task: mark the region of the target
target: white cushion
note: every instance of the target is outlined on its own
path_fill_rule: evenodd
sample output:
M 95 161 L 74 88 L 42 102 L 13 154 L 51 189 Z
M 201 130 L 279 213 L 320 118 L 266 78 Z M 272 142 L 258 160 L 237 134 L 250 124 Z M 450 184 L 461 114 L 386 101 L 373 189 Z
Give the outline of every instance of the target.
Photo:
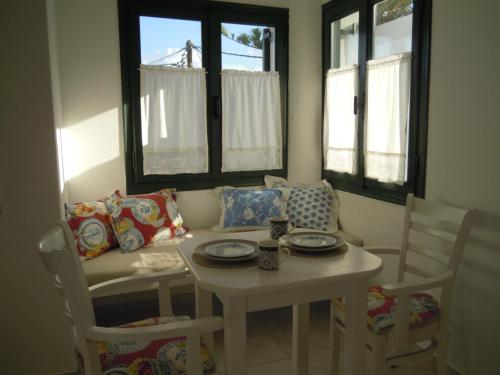
M 83 261 L 82 264 L 87 280 L 89 286 L 116 278 L 135 275 L 168 270 L 180 270 L 186 267 L 177 250 L 177 244 L 181 243 L 187 237 L 184 236 L 180 237 L 176 237 L 162 244 L 148 246 L 129 253 L 122 253 L 119 248 L 110 250 L 95 258 Z M 210 230 L 192 230 L 186 236 L 188 237 L 205 233 L 210 233 Z

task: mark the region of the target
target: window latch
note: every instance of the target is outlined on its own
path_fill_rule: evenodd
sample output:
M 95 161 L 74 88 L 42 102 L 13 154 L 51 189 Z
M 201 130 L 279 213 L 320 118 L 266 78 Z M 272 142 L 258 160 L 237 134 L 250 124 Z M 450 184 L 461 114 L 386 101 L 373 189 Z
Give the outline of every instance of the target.
M 359 97 L 358 96 L 354 96 L 353 112 L 356 116 L 358 113 L 358 111 L 363 110 L 364 106 L 364 104 L 362 100 L 357 98 Z
M 213 115 L 215 119 L 221 118 L 222 114 L 222 111 L 221 100 L 220 96 L 214 96 L 213 99 Z

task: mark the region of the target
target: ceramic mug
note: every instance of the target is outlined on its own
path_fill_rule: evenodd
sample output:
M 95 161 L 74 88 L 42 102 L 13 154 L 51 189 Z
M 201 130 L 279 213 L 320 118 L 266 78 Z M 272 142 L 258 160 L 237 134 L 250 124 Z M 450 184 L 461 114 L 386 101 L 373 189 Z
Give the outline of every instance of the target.
M 289 221 L 288 217 L 273 217 L 270 219 L 271 229 L 271 238 L 274 239 L 278 239 L 282 236 L 285 235 L 290 232 L 294 229 L 294 227 Z
M 277 240 L 272 239 L 270 240 L 266 240 L 259 242 L 259 268 L 266 270 L 277 270 L 279 267 L 279 250 L 280 246 Z

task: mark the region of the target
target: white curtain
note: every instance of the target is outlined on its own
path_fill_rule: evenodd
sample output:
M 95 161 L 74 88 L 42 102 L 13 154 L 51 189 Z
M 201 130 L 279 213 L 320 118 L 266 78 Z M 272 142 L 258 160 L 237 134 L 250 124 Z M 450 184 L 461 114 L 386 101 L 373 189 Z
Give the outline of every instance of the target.
M 411 53 L 404 54 L 394 55 L 383 59 L 369 61 L 367 65 L 367 109 L 365 118 L 366 130 L 366 142 L 365 157 L 366 177 L 372 178 L 382 182 L 391 182 L 403 185 L 406 179 L 407 132 L 408 128 L 411 74 Z
M 282 168 L 282 132 L 279 72 L 260 72 L 223 70 L 221 83 L 222 87 L 222 172 L 278 169 Z
M 156 174 L 201 173 L 208 172 L 208 154 L 206 108 L 206 75 L 204 69 L 167 67 L 141 65 L 140 71 L 141 83 L 141 120 L 143 151 L 143 166 L 145 175 Z
M 356 160 L 357 130 L 357 117 L 354 113 L 354 97 L 357 96 L 358 86 L 358 65 L 349 66 L 337 69 L 329 69 L 326 80 L 324 114 L 324 135 L 323 139 L 325 169 L 340 172 L 355 174 L 357 166 Z

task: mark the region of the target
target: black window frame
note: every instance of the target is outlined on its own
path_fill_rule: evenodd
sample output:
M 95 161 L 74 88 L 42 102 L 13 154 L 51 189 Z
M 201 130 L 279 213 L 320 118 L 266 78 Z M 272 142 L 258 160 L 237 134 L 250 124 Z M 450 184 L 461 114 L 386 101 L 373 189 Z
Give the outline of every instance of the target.
M 288 9 L 210 1 L 126 0 L 119 0 L 118 4 L 122 87 L 124 134 L 126 185 L 128 194 L 149 192 L 167 187 L 179 190 L 200 190 L 226 185 L 241 186 L 262 185 L 264 174 L 271 174 L 283 177 L 287 177 L 288 101 Z M 139 93 L 140 37 L 139 16 L 162 17 L 201 21 L 202 37 L 202 61 L 207 73 L 207 133 L 209 153 L 209 172 L 200 174 L 143 175 L 143 166 Z M 220 96 L 221 42 L 220 24 L 224 22 L 275 27 L 275 41 L 276 71 L 280 72 L 281 107 L 283 144 L 281 169 L 257 171 L 221 172 L 222 156 Z
M 430 63 L 431 21 L 432 0 L 413 0 L 412 39 L 412 64 L 411 79 L 408 163 L 407 182 L 403 185 L 392 183 L 383 183 L 365 177 L 364 144 L 364 106 L 366 95 L 366 61 L 370 60 L 372 55 L 372 26 L 374 5 L 384 0 L 333 0 L 323 5 L 322 35 L 323 53 L 323 107 L 326 74 L 330 66 L 331 40 L 330 27 L 331 23 L 359 10 L 359 42 L 358 53 L 359 75 L 359 101 L 361 106 L 358 110 L 357 159 L 357 173 L 353 175 L 324 169 L 324 154 L 322 160 L 322 175 L 337 189 L 372 198 L 399 204 L 405 204 L 407 194 L 412 193 L 423 198 L 425 194 L 429 89 Z

